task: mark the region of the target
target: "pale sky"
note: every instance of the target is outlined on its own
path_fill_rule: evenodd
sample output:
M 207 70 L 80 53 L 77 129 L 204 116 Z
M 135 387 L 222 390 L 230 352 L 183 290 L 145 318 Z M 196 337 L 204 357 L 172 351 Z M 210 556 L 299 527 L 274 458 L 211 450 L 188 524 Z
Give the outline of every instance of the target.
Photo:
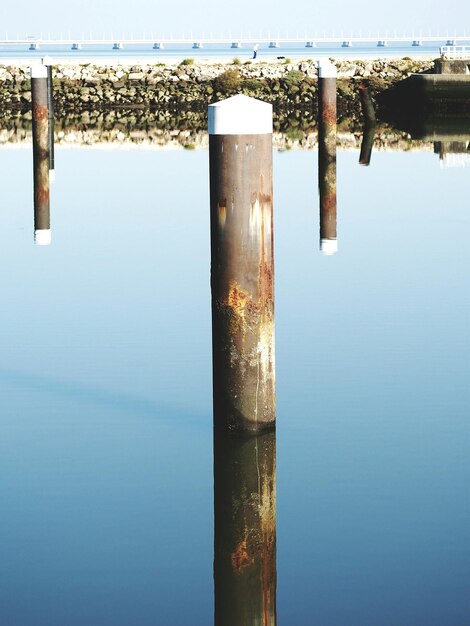
M 398 0 L 393 3 L 368 0 L 334 0 L 322 3 L 300 0 L 291 4 L 269 2 L 265 0 L 240 0 L 236 3 L 211 0 L 196 3 L 192 0 L 180 0 L 176 2 L 156 2 L 152 0 L 136 0 L 132 2 L 120 0 L 83 0 L 72 4 L 54 0 L 44 0 L 40 3 L 29 0 L 25 3 L 0 3 L 0 36 L 30 35 L 41 36 L 67 34 L 78 37 L 92 33 L 95 37 L 104 35 L 135 35 L 173 36 L 231 35 L 259 36 L 264 35 L 315 35 L 330 34 L 355 36 L 370 34 L 439 34 L 449 35 L 464 34 L 467 26 L 470 35 L 470 3 L 462 0 L 450 0 L 444 4 L 435 0 Z

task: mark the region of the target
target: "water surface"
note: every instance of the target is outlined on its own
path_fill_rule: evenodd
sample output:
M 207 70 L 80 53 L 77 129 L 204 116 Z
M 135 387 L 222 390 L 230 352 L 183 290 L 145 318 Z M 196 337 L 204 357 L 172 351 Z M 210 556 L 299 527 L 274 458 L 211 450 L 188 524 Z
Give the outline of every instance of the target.
M 0 358 L 0 607 L 4 626 L 115 625 L 205 625 L 213 622 L 213 473 L 210 322 L 208 156 L 207 151 L 164 150 L 56 149 L 56 174 L 51 203 L 52 244 L 44 248 L 33 244 L 32 157 L 30 149 L 0 149 L 3 197 L 0 214 L 2 232 Z M 370 168 L 359 167 L 357 151 L 338 152 L 338 254 L 328 257 L 320 255 L 316 151 L 275 153 L 276 321 L 278 412 L 277 445 L 277 624 L 459 626 L 470 621 L 468 603 L 470 560 L 468 479 L 470 474 L 468 362 L 470 354 L 468 171 L 464 168 L 441 168 L 434 152 L 374 152 Z

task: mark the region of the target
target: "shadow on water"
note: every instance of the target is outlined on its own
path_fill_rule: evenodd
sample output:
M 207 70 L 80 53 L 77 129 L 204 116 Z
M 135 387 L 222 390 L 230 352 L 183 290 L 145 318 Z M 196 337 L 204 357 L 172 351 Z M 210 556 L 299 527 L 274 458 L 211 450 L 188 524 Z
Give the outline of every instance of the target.
M 252 435 L 215 432 L 214 439 L 214 555 L 215 626 L 237 626 L 246 625 L 275 626 L 276 622 L 276 434 L 272 431 L 258 435 Z
M 138 396 L 134 396 L 114 391 L 107 391 L 76 382 L 67 381 L 63 379 L 5 369 L 0 369 L 0 384 L 4 383 L 18 387 L 24 391 L 27 390 L 60 397 L 69 400 L 73 400 L 74 404 L 87 405 L 100 405 L 118 412 L 136 415 L 144 417 L 158 418 L 159 422 L 163 424 L 161 417 L 166 415 L 168 423 L 173 423 L 172 416 L 180 410 L 175 406 L 166 406 Z M 187 412 L 185 407 L 185 423 L 201 421 L 202 415 Z

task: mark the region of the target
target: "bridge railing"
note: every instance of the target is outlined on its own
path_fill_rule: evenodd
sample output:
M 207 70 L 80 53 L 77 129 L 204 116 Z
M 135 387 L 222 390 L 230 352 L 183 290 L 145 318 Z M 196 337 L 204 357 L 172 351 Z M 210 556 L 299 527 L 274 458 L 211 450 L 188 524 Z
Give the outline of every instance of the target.
M 440 48 L 441 59 L 451 60 L 460 59 L 470 59 L 470 46 L 459 46 L 444 46 Z

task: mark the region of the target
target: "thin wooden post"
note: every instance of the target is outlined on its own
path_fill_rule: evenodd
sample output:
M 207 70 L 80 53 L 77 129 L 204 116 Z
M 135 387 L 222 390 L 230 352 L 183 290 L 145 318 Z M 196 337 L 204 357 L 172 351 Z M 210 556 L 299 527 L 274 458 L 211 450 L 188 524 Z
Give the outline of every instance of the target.
M 336 85 L 337 70 L 333 64 L 326 60 L 319 60 L 318 65 L 319 103 L 318 138 L 318 160 L 320 208 L 320 249 L 324 255 L 330 255 L 336 253 L 338 248 L 337 241 L 337 205 L 336 182 L 336 136 L 337 118 Z
M 364 82 L 359 83 L 359 91 L 364 122 L 363 137 L 360 150 L 359 163 L 362 165 L 369 166 L 370 164 L 375 134 L 375 128 L 376 120 L 375 111 L 368 85 Z
M 32 116 L 33 140 L 34 215 L 35 243 L 39 245 L 49 245 L 51 241 L 50 220 L 49 166 L 49 126 L 48 103 L 47 67 L 41 64 L 31 66 Z

